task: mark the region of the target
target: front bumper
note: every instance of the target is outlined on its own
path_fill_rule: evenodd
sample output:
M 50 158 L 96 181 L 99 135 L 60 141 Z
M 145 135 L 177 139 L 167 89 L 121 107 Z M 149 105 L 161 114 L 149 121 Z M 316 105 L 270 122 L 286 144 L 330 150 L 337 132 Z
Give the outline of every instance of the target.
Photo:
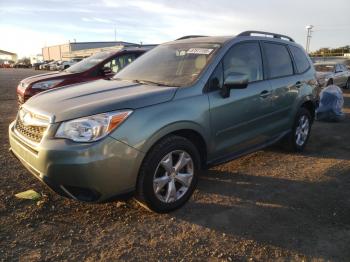
M 38 146 L 32 146 L 14 132 L 14 122 L 9 127 L 10 150 L 32 174 L 43 182 L 53 190 L 61 195 L 78 200 L 93 202 L 101 202 L 115 196 L 133 191 L 136 183 L 139 168 L 144 157 L 143 153 L 131 147 L 108 136 L 100 141 L 92 143 L 77 143 L 63 139 L 43 139 Z

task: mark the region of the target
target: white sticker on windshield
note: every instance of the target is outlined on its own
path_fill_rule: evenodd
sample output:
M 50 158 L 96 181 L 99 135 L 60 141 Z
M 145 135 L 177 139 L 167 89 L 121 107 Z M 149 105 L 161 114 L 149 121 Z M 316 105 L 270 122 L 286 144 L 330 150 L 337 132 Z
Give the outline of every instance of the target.
M 200 54 L 209 55 L 213 50 L 214 49 L 202 48 L 190 48 L 187 52 L 187 54 Z

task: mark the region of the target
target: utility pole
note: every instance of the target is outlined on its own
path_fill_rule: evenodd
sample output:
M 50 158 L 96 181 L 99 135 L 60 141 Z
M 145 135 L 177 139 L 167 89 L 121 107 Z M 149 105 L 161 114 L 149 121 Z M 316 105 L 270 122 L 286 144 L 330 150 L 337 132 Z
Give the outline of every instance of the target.
M 116 30 L 116 24 L 114 27 L 114 41 L 116 42 L 117 41 L 116 38 L 117 31 Z
M 306 52 L 309 53 L 310 45 L 312 34 L 313 31 L 312 30 L 314 26 L 313 25 L 310 25 L 306 26 L 307 31 L 306 46 Z

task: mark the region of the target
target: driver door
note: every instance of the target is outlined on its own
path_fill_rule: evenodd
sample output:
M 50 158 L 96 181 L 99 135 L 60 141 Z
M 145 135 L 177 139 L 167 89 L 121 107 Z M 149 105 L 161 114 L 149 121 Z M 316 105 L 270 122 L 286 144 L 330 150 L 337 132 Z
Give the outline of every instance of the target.
M 209 92 L 208 92 L 210 111 L 212 138 L 212 143 L 211 147 L 214 153 L 213 158 L 218 158 L 221 156 L 229 155 L 243 151 L 260 144 L 268 140 L 270 136 L 269 132 L 271 124 L 270 114 L 272 109 L 271 94 L 271 88 L 268 81 L 264 81 L 262 59 L 259 43 L 255 41 L 250 41 L 234 45 L 227 53 L 214 72 L 208 82 Z M 221 90 L 225 78 L 231 73 L 246 74 L 249 81 L 247 87 L 243 89 L 230 89 L 230 97 L 224 98 L 221 94 Z

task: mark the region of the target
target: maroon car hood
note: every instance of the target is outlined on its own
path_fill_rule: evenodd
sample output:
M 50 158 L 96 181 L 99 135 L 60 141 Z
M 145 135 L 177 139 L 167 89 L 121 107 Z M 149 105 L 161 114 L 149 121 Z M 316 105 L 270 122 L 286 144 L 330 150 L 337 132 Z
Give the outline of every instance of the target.
M 66 72 L 64 71 L 54 71 L 56 72 L 52 72 L 36 75 L 23 79 L 21 82 L 27 84 L 31 84 L 35 82 L 47 80 L 62 78 L 71 77 L 76 74 Z

